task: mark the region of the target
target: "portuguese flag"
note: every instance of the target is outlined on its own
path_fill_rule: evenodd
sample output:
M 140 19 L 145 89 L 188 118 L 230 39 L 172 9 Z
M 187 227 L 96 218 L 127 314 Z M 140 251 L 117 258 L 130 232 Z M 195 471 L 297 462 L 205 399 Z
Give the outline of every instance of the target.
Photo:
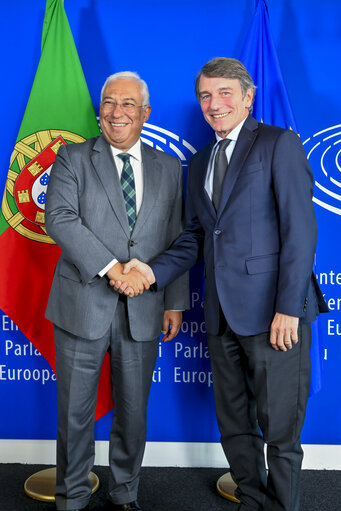
M 62 0 L 47 0 L 41 43 L 41 56 L 32 88 L 11 159 L 0 214 L 0 307 L 16 324 L 23 333 L 55 370 L 53 326 L 44 316 L 55 266 L 60 255 L 60 249 L 46 233 L 44 224 L 46 192 L 51 168 L 60 145 L 81 142 L 100 133 L 98 124 L 66 15 Z M 109 359 L 107 354 L 103 367 L 98 395 L 96 420 L 112 409 Z

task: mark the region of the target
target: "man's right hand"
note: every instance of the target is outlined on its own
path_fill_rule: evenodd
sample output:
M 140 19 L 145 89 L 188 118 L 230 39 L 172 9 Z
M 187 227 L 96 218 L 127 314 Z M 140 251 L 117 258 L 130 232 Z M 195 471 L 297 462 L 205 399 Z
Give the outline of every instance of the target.
M 124 274 L 123 269 L 123 265 L 118 262 L 108 270 L 107 275 L 109 279 L 110 285 L 114 287 L 118 292 L 123 293 L 130 297 L 133 297 L 143 293 L 144 290 L 149 290 L 150 284 L 148 280 L 143 273 L 141 273 L 132 267 L 132 270 L 128 273 Z
M 150 285 L 155 283 L 156 281 L 154 274 L 150 266 L 146 264 L 135 258 L 129 261 L 129 262 L 124 264 L 123 274 L 127 274 L 133 269 L 135 269 L 146 277 Z
M 123 265 L 123 275 L 127 277 L 131 275 L 139 275 L 145 279 L 146 279 L 148 283 L 148 287 L 144 287 L 149 290 L 149 286 L 156 281 L 154 274 L 151 268 L 146 264 L 135 258 Z M 110 281 L 110 285 L 114 287 L 117 292 L 123 293 L 131 297 L 136 296 L 133 291 L 133 290 L 126 281 L 121 278 L 117 279 L 113 278 Z

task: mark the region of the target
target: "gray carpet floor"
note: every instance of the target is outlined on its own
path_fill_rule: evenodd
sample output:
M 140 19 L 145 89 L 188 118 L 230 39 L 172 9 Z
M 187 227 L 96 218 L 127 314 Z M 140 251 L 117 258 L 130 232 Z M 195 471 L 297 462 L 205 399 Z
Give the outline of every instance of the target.
M 215 489 L 216 480 L 226 471 L 222 469 L 192 468 L 153 468 L 143 467 L 141 475 L 139 501 L 143 511 L 236 511 L 237 505 L 227 501 L 218 495 Z M 26 496 L 23 488 L 25 480 L 34 473 L 48 467 L 39 465 L 7 464 L 0 464 L 0 511 L 52 511 L 56 508 L 53 503 L 46 503 L 32 499 Z M 301 511 L 341 511 L 341 471 L 323 471 L 303 470 L 302 474 L 301 495 Z M 90 511 L 99 511 L 106 501 L 107 468 L 98 466 L 93 470 L 98 476 L 101 482 L 99 490 L 91 497 Z

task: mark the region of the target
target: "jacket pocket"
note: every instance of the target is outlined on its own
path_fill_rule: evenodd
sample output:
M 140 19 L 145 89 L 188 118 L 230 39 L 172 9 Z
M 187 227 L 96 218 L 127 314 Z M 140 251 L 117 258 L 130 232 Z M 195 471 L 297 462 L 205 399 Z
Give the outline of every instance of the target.
M 79 272 L 75 265 L 71 263 L 69 263 L 64 260 L 61 264 L 59 268 L 58 274 L 61 276 L 77 282 L 81 282 L 81 277 Z
M 252 257 L 245 259 L 246 269 L 247 273 L 251 275 L 253 274 L 264 273 L 278 270 L 279 258 L 279 254 L 271 254 L 269 255 Z

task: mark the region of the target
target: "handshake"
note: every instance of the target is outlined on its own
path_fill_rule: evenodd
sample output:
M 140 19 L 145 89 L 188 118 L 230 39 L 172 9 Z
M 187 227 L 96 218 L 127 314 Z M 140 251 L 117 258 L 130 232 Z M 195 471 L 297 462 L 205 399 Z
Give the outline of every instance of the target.
M 108 270 L 107 275 L 110 285 L 117 291 L 130 297 L 134 297 L 149 289 L 150 285 L 154 284 L 156 280 L 152 269 L 146 264 L 136 259 L 132 259 L 127 264 L 122 264 L 118 262 Z

